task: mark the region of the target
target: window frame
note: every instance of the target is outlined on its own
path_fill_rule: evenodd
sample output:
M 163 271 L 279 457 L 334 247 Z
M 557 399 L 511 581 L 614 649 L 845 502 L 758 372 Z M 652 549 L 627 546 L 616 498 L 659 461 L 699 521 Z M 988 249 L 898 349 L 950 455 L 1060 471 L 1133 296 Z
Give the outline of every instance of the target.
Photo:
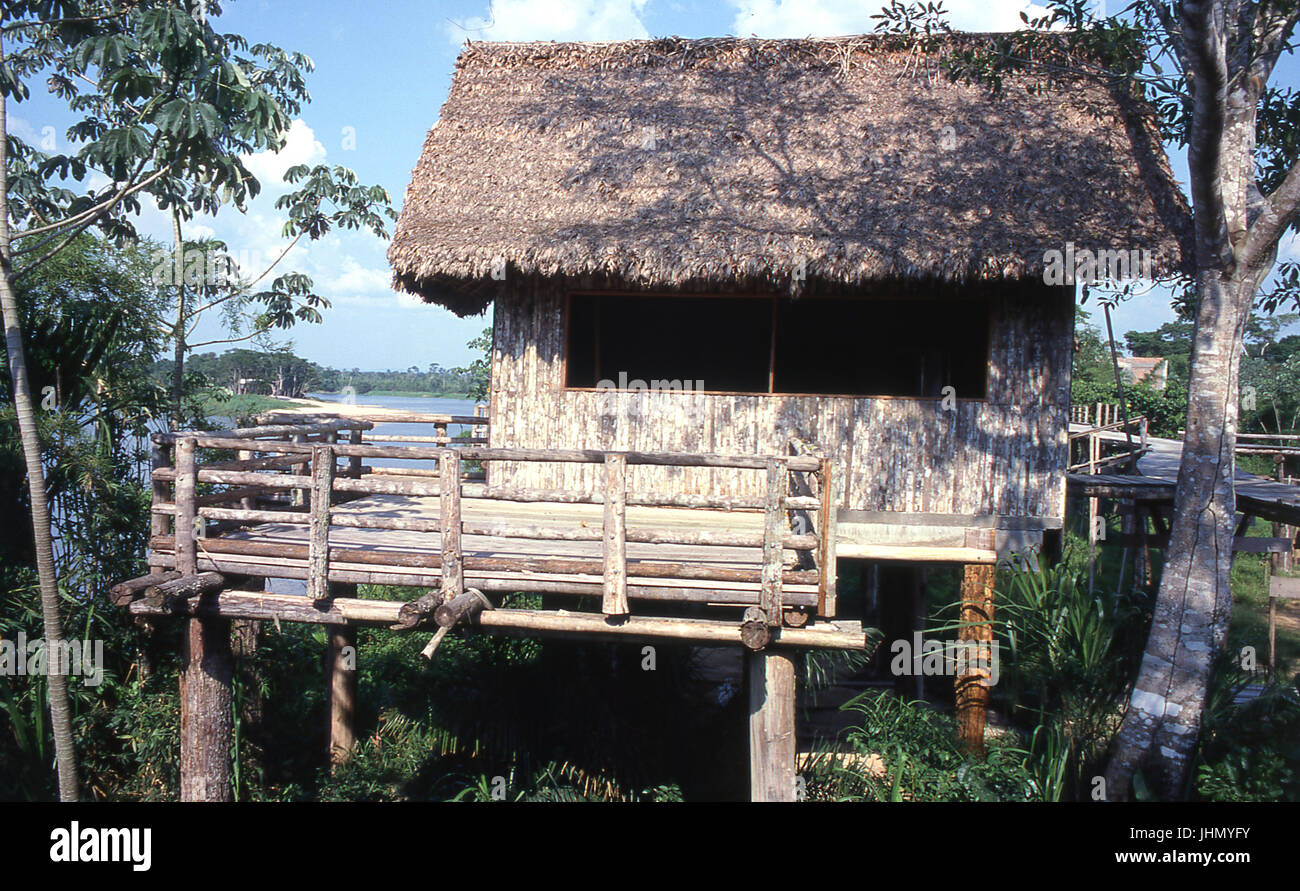
M 948 397 L 932 396 L 879 395 L 843 393 L 774 392 L 776 361 L 776 322 L 781 300 L 789 296 L 773 293 L 708 291 L 698 293 L 675 291 L 641 291 L 606 289 L 565 289 L 563 304 L 563 331 L 561 347 L 561 380 L 559 391 L 581 393 L 636 392 L 628 389 L 572 386 L 568 385 L 571 342 L 572 301 L 574 297 L 628 297 L 710 299 L 716 298 L 765 300 L 770 302 L 772 319 L 768 361 L 768 391 L 701 390 L 691 391 L 692 395 L 719 396 L 748 396 L 769 398 L 907 400 L 918 402 L 939 402 Z M 994 342 L 995 304 L 992 295 L 973 298 L 986 304 L 987 330 L 983 395 L 978 397 L 954 397 L 958 403 L 991 403 L 989 370 L 992 362 Z M 898 299 L 885 294 L 835 297 L 829 299 L 866 303 Z M 599 368 L 599 336 L 595 348 Z M 941 299 L 917 296 L 916 300 Z M 597 310 L 597 332 L 599 332 L 599 310 Z M 674 391 L 658 391 L 666 394 Z

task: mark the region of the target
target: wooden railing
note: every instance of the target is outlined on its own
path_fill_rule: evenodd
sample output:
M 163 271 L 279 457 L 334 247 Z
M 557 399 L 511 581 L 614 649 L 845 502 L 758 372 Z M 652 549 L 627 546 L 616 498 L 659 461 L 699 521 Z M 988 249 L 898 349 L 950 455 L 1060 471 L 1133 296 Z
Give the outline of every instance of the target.
M 1071 423 L 1084 424 L 1096 426 L 1104 426 L 1121 422 L 1123 417 L 1123 409 L 1118 403 L 1099 403 L 1092 404 L 1071 405 L 1070 418 Z
M 1237 432 L 1236 439 L 1235 454 L 1240 455 L 1261 455 L 1272 456 L 1279 462 L 1286 458 L 1300 457 L 1300 434 L 1258 434 Z
M 330 583 L 381 580 L 436 589 L 405 612 L 414 625 L 440 606 L 459 603 L 469 589 L 598 595 L 605 617 L 628 617 L 629 597 L 745 606 L 746 643 L 759 649 L 776 626 L 834 612 L 834 524 L 830 461 L 818 455 L 759 456 L 589 450 L 490 448 L 452 437 L 436 421 L 432 448 L 420 437 L 374 437 L 371 419 L 352 418 L 214 432 L 193 431 L 155 436 L 152 564 L 159 569 L 183 566 L 305 579 L 310 598 L 326 600 Z M 765 494 L 761 497 L 706 493 L 676 494 L 629 491 L 628 467 L 639 465 L 743 469 L 765 474 Z M 475 485 L 465 469 L 497 462 L 567 462 L 600 466 L 600 485 L 588 491 Z M 762 557 L 749 565 L 732 566 L 650 559 L 628 561 L 628 543 L 709 548 L 752 548 Z M 439 534 L 439 547 L 423 553 L 331 542 L 331 530 L 348 527 Z M 520 523 L 497 506 L 512 502 L 545 505 L 603 505 L 600 523 Z M 439 499 L 437 516 L 399 516 L 335 510 L 343 501 L 373 494 Z M 562 557 L 492 553 L 491 543 L 514 539 L 553 542 L 600 542 L 599 559 L 588 553 Z M 668 507 L 715 513 L 712 529 L 675 523 L 628 525 L 628 507 Z M 307 544 L 211 537 L 213 532 L 272 523 L 308 526 Z M 737 531 L 723 512 L 762 513 L 761 529 Z M 410 459 L 433 465 L 426 469 L 369 466 L 365 459 Z M 199 450 L 234 450 L 237 460 L 198 461 Z M 785 567 L 785 551 L 808 554 L 801 569 Z M 489 540 L 467 555 L 462 543 L 464 535 Z M 447 417 L 445 423 L 480 423 L 486 419 Z M 802 531 L 791 530 L 790 517 L 800 515 Z M 484 508 L 465 516 L 467 501 Z M 200 486 L 223 490 L 198 494 Z
M 1139 415 L 1130 418 L 1128 422 L 1117 421 L 1068 434 L 1071 450 L 1071 464 L 1067 467 L 1067 472 L 1095 474 L 1127 467 L 1135 470 L 1137 461 L 1148 449 L 1148 421 L 1145 416 Z M 1122 438 L 1118 436 L 1104 436 L 1108 434 L 1127 434 Z

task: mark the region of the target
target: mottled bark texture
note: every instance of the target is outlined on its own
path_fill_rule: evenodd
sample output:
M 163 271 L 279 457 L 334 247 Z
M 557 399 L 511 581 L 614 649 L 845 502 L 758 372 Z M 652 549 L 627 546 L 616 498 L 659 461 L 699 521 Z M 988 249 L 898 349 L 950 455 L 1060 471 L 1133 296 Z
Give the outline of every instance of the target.
M 1259 288 L 1276 260 L 1278 238 L 1293 224 L 1300 201 L 1300 165 L 1293 166 L 1270 196 L 1261 194 L 1256 178 L 1256 122 L 1260 98 L 1281 50 L 1296 27 L 1296 3 L 1264 7 L 1254 3 L 1204 0 L 1182 3 L 1175 12 L 1159 7 L 1167 38 L 1183 72 L 1189 93 L 1188 156 L 1193 212 L 1196 307 L 1185 443 L 1176 491 L 1175 516 L 1149 638 L 1127 712 L 1107 770 L 1107 798 L 1128 799 L 1135 771 L 1142 769 L 1154 793 L 1167 800 L 1184 796 L 1215 654 L 1226 642 L 1231 603 L 1229 589 L 1235 497 L 1233 479 L 1238 400 L 1238 375 L 1244 328 Z

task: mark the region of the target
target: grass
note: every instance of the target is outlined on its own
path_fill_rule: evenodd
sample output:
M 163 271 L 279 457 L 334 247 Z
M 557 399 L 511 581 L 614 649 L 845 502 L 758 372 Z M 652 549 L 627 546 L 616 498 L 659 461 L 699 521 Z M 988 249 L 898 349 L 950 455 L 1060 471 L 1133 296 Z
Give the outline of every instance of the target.
M 1254 646 L 1260 669 L 1266 668 L 1268 641 L 1268 555 L 1238 553 L 1233 562 L 1230 578 L 1233 608 L 1229 632 L 1229 647 L 1236 652 L 1246 646 Z M 1277 639 L 1279 677 L 1288 678 L 1300 671 L 1300 604 L 1285 601 L 1280 605 Z M 1103 543 L 1098 544 L 1095 583 L 1098 587 L 1114 589 L 1117 583 L 1121 548 Z M 1075 546 L 1071 558 L 1086 567 L 1087 545 L 1083 536 L 1075 536 Z M 1248 537 L 1272 537 L 1271 524 L 1257 520 L 1247 532 Z M 1132 584 L 1132 555 L 1130 551 L 1125 583 Z M 1110 518 L 1109 533 L 1119 533 L 1118 519 Z M 1160 551 L 1153 551 L 1157 568 L 1164 556 Z M 1152 581 L 1158 586 L 1158 571 Z

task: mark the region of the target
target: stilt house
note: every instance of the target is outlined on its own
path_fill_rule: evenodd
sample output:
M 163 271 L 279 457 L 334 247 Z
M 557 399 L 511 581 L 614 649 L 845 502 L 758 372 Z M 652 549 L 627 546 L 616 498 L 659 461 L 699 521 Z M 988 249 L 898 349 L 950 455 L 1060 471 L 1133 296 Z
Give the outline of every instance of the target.
M 792 448 L 822 452 L 833 461 L 839 557 L 968 562 L 1034 544 L 1063 522 L 1075 285 L 1051 265 L 1107 250 L 1156 274 L 1176 266 L 1187 216 L 1148 111 L 1097 82 L 1011 80 L 1001 94 L 947 80 L 932 57 L 883 36 L 829 40 L 658 40 L 600 44 L 468 44 L 414 172 L 390 253 L 398 286 L 464 316 L 493 307 L 492 446 L 785 454 Z M 738 495 L 758 495 L 763 480 L 736 470 L 636 467 L 632 487 L 684 494 L 724 484 Z M 592 467 L 500 464 L 488 471 L 492 484 L 553 487 L 595 484 Z

